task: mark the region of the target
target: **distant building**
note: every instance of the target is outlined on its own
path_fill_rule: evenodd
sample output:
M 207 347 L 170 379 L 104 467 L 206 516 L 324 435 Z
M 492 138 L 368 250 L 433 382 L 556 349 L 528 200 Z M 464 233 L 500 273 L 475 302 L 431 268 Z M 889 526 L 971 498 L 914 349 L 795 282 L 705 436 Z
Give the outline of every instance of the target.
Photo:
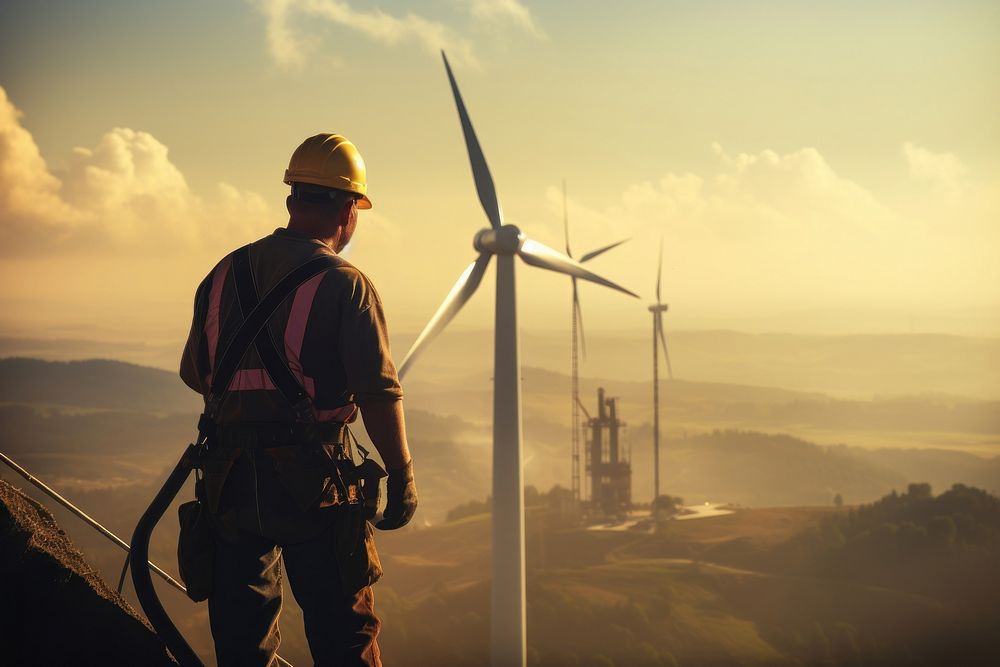
M 631 468 L 628 449 L 622 445 L 620 435 L 626 424 L 618 418 L 617 398 L 606 398 L 604 388 L 598 388 L 598 414 L 586 421 L 586 466 L 590 489 L 590 510 L 593 515 L 605 517 L 624 517 L 631 508 Z

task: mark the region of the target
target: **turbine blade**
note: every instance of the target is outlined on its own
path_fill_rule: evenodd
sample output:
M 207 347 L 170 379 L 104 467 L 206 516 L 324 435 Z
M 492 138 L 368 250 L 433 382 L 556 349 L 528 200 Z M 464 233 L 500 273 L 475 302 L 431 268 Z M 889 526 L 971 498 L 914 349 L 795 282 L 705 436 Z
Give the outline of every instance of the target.
M 625 288 L 590 271 L 574 260 L 540 243 L 526 238 L 518 251 L 519 256 L 530 265 L 554 271 L 606 286 L 638 298 L 636 294 Z
M 434 315 L 415 341 L 408 352 L 399 368 L 399 378 L 403 377 L 416 358 L 426 347 L 447 325 L 451 321 L 473 294 L 479 285 L 490 260 L 491 254 L 483 252 L 475 261 L 466 268 Z
M 478 196 L 485 212 L 493 228 L 498 230 L 503 223 L 502 211 L 497 196 L 496 189 L 485 158 L 472 125 L 455 79 L 443 49 L 442 56 L 459 115 L 470 161 Z
M 594 251 L 587 253 L 581 257 L 579 261 L 582 263 L 594 258 L 624 243 L 631 239 L 624 239 L 617 242 Z
M 568 222 L 568 210 L 567 206 L 566 183 L 565 178 L 563 181 L 563 197 L 564 219 L 565 243 L 567 256 L 572 257 L 572 254 L 570 248 Z
M 586 360 L 587 356 L 582 314 L 582 310 L 578 296 L 576 284 L 576 277 L 572 278 L 574 290 L 573 294 L 574 302 L 574 308 L 577 318 L 579 339 L 584 360 Z
M 661 240 L 659 252 L 659 257 L 657 277 L 656 288 L 656 295 L 657 305 L 659 305 L 661 300 L 660 292 L 662 269 L 663 239 L 661 235 Z
M 665 338 L 662 320 L 662 311 L 656 311 L 657 321 L 657 329 L 660 341 L 661 342 L 668 371 L 668 377 L 673 380 L 672 370 L 667 344 Z

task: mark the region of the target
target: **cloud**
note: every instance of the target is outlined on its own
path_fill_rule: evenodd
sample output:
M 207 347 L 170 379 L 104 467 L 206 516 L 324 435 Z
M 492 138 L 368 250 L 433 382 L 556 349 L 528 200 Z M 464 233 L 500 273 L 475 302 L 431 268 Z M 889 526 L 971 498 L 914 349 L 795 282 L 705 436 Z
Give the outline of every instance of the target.
M 321 20 L 356 31 L 379 43 L 392 46 L 413 43 L 426 52 L 435 55 L 442 49 L 448 52 L 450 58 L 458 65 L 477 65 L 471 43 L 458 35 L 446 25 L 411 12 L 403 16 L 394 16 L 379 9 L 359 10 L 347 3 L 334 0 L 259 0 L 258 5 L 267 22 L 266 32 L 268 48 L 272 56 L 280 65 L 292 68 L 302 67 L 307 61 L 308 53 L 316 48 L 298 32 L 293 32 L 291 22 L 298 16 Z
M 545 38 L 545 34 L 538 25 L 531 13 L 519 0 L 460 0 L 461 5 L 476 18 L 493 23 L 507 22 L 516 25 L 538 38 Z
M 18 305 L 6 308 L 3 325 L 38 334 L 54 326 L 106 327 L 106 335 L 117 336 L 119 331 L 141 332 L 142 340 L 164 337 L 174 342 L 186 331 L 194 288 L 220 257 L 246 241 L 265 236 L 286 219 L 279 204 L 231 183 L 218 182 L 205 193 L 196 193 L 171 158 L 168 146 L 149 133 L 128 128 L 115 128 L 105 133 L 93 146 L 74 148 L 55 170 L 45 162 L 31 133 L 21 123 L 22 116 L 0 86 L 0 283 L 8 289 L 3 295 Z M 365 268 L 398 275 L 397 259 L 407 251 L 397 226 L 377 210 L 366 213 L 357 233 L 358 246 L 355 250 Z
M 630 184 L 604 208 L 590 208 L 570 199 L 569 210 L 574 239 L 595 238 L 594 247 L 626 236 L 648 255 L 648 262 L 620 261 L 609 255 L 603 265 L 626 286 L 651 286 L 660 238 L 664 237 L 665 274 L 674 296 L 702 308 L 724 308 L 733 313 L 766 304 L 771 307 L 890 304 L 922 307 L 926 304 L 988 303 L 1000 301 L 1000 269 L 987 249 L 996 247 L 1000 239 L 996 226 L 989 224 L 997 212 L 997 187 L 974 190 L 961 184 L 965 169 L 957 158 L 908 144 L 904 148 L 911 174 L 898 174 L 899 193 L 882 197 L 835 169 L 816 148 L 806 147 L 783 154 L 769 149 L 732 155 L 715 144 L 716 167 L 701 173 L 668 173 L 659 178 Z M 551 186 L 546 193 L 553 221 L 562 218 L 562 190 Z M 958 202 L 951 195 L 961 186 L 966 196 Z M 575 240 L 573 246 L 581 252 L 591 249 Z M 926 188 L 926 181 L 943 187 Z
M 478 66 L 472 42 L 461 36 L 455 29 L 444 22 L 411 12 L 401 15 L 390 14 L 380 9 L 357 9 L 349 3 L 336 0 L 256 0 L 255 4 L 266 21 L 265 33 L 268 51 L 278 64 L 289 69 L 302 69 L 319 48 L 318 41 L 308 31 L 318 20 L 354 31 L 380 44 L 390 46 L 415 45 L 426 53 L 436 56 L 442 49 L 447 52 L 452 63 L 458 66 Z M 539 39 L 544 39 L 545 35 L 528 8 L 518 0 L 457 0 L 457 6 L 476 22 L 492 29 L 506 24 L 514 26 Z
M 80 222 L 80 215 L 63 201 L 60 196 L 61 182 L 51 174 L 31 135 L 20 123 L 21 113 L 8 98 L 5 90 L 0 86 L 0 213 L 9 224 L 14 221 L 21 226 L 38 227 L 58 233 L 71 229 Z
M 147 133 L 124 128 L 115 128 L 103 136 L 93 149 L 75 147 L 64 181 L 64 199 L 83 213 L 115 241 L 132 245 L 143 236 L 155 232 L 156 237 L 175 236 L 186 243 L 195 243 L 197 239 L 196 216 L 199 203 L 192 194 L 182 174 L 169 160 L 167 147 Z
M 212 252 L 225 248 L 228 238 L 249 236 L 271 228 L 273 214 L 260 196 L 221 182 L 214 197 L 205 199 L 194 194 L 179 169 L 170 161 L 168 148 L 149 133 L 116 127 L 104 135 L 93 148 L 75 148 L 59 178 L 49 169 L 30 133 L 20 124 L 21 115 L 0 87 L 0 253 L 7 256 L 65 252 L 112 252 L 124 250 L 137 253 Z
M 667 226 L 685 238 L 726 239 L 764 238 L 793 231 L 840 234 L 846 229 L 865 226 L 893 215 L 867 190 L 853 181 L 838 174 L 815 148 L 807 147 L 783 155 L 767 149 L 754 154 L 743 153 L 731 155 L 717 144 L 711 147 L 718 160 L 718 168 L 710 174 L 667 173 L 655 181 L 644 181 L 628 185 L 620 196 L 620 201 L 607 209 L 606 216 L 621 221 L 639 231 Z
M 266 40 L 269 52 L 278 63 L 289 68 L 300 68 L 306 63 L 306 54 L 288 24 L 288 19 L 295 0 L 264 0 L 258 3 L 259 11 L 266 17 Z
M 949 153 L 935 153 L 927 149 L 906 141 L 901 148 L 911 175 L 914 179 L 929 185 L 940 193 L 952 197 L 960 197 L 964 191 L 963 182 L 968 173 L 968 168 L 956 156 Z

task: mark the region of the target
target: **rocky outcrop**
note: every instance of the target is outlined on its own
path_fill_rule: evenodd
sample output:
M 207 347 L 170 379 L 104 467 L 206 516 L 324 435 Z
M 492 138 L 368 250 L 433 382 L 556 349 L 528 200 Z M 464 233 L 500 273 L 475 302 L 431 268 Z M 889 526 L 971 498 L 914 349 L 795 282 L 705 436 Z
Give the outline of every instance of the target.
M 0 480 L 0 624 L 0 664 L 17 665 L 136 665 L 151 666 L 175 664 L 156 635 L 132 608 L 106 584 L 59 527 L 44 506 L 28 497 L 7 482 Z

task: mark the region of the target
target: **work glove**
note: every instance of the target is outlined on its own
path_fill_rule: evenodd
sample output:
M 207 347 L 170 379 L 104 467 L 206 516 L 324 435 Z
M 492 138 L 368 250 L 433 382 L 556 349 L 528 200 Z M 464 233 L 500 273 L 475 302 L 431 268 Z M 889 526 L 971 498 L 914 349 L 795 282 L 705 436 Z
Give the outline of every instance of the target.
M 383 514 L 383 518 L 376 524 L 376 528 L 383 530 L 393 530 L 403 527 L 410 521 L 417 507 L 417 495 L 413 472 L 412 460 L 405 465 L 406 466 L 388 471 L 387 488 L 387 504 Z

